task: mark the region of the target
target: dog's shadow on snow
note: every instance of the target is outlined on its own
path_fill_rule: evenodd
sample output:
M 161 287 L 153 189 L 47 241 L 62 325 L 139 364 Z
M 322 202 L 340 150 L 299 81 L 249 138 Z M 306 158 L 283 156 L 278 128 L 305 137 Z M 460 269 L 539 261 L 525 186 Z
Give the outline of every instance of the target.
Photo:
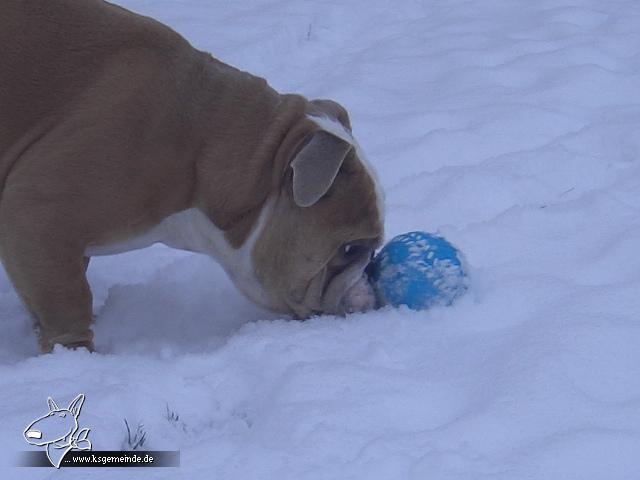
M 103 286 L 106 292 L 104 302 L 96 308 L 94 327 L 96 349 L 103 353 L 123 353 L 171 355 L 175 354 L 207 352 L 218 348 L 244 324 L 261 319 L 277 318 L 275 315 L 257 307 L 250 302 L 235 288 L 222 269 L 213 260 L 201 255 L 190 254 L 178 258 L 158 268 L 143 281 L 127 283 L 127 277 L 119 281 L 115 275 L 110 275 L 110 279 L 117 283 Z

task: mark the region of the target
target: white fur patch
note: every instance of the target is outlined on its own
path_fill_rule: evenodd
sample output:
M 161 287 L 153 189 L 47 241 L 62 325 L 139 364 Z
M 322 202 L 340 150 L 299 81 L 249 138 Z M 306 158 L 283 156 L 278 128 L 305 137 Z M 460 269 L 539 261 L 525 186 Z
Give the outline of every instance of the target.
M 238 288 L 254 302 L 268 308 L 271 303 L 268 296 L 256 278 L 253 267 L 251 255 L 254 246 L 261 232 L 273 209 L 273 200 L 268 200 L 265 204 L 256 223 L 253 227 L 248 238 L 240 248 L 234 249 L 227 241 L 222 230 L 218 229 L 201 210 L 194 208 L 189 209 L 170 215 L 157 225 L 138 237 L 114 244 L 87 248 L 85 255 L 90 256 L 109 255 L 144 248 L 156 243 L 162 243 L 170 247 L 209 255 L 219 262 Z
M 381 224 L 384 224 L 384 218 L 385 212 L 384 205 L 385 195 L 375 169 L 366 156 L 358 143 L 350 132 L 337 120 L 324 116 L 307 115 L 307 117 L 322 129 L 353 145 L 358 156 L 374 184 L 377 202 L 378 212 Z

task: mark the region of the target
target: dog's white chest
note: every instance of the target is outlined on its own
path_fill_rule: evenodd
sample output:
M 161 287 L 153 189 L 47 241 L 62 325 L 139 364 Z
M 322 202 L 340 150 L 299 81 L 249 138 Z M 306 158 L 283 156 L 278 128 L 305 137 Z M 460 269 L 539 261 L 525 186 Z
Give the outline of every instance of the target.
M 147 247 L 157 243 L 162 243 L 170 247 L 209 255 L 218 261 L 239 289 L 253 301 L 266 307 L 270 304 L 267 295 L 256 279 L 251 258 L 251 252 L 272 210 L 271 202 L 267 201 L 261 213 L 248 238 L 240 248 L 233 248 L 227 241 L 223 232 L 212 223 L 201 210 L 194 208 L 188 209 L 171 215 L 142 235 L 125 241 L 103 246 L 95 246 L 87 248 L 85 255 L 90 256 L 111 255 Z
M 176 213 L 166 218 L 160 223 L 141 235 L 124 241 L 106 245 L 87 247 L 86 256 L 96 256 L 117 254 L 148 247 L 156 243 L 162 243 L 170 247 L 217 256 L 218 252 L 223 251 L 229 247 L 224 238 L 224 234 L 209 221 L 202 212 L 194 208 Z

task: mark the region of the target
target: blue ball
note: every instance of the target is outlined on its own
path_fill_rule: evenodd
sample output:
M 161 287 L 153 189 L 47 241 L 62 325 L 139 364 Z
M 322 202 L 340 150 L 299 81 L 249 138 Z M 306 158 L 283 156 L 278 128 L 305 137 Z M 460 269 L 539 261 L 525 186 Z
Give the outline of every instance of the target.
M 449 305 L 467 289 L 467 277 L 460 252 L 444 238 L 424 232 L 416 231 L 397 236 L 387 243 L 374 258 L 367 268 L 368 275 L 379 305 L 407 306 L 415 310 L 425 309 L 437 305 Z

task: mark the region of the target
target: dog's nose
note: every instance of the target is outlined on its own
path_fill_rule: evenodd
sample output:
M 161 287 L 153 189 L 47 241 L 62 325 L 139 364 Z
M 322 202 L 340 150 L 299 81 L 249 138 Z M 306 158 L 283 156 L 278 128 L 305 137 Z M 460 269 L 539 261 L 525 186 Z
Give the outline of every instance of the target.
M 30 430 L 26 432 L 26 437 L 28 438 L 41 439 L 42 437 L 42 432 L 41 432 L 37 430 Z

